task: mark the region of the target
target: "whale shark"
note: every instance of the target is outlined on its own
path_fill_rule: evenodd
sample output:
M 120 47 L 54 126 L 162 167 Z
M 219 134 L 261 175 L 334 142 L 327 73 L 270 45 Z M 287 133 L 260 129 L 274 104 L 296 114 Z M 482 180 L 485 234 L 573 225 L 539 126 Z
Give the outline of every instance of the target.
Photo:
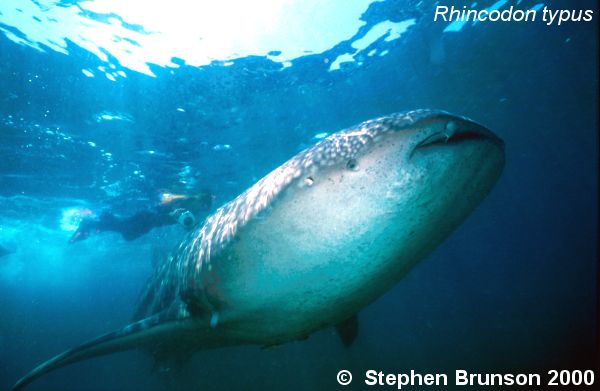
M 436 110 L 412 110 L 369 120 L 331 135 L 299 153 L 261 179 L 237 197 L 220 207 L 184 239 L 156 269 L 142 293 L 132 323 L 58 355 L 39 365 L 15 384 L 13 390 L 19 390 L 44 374 L 77 361 L 130 349 L 139 349 L 158 357 L 188 356 L 199 350 L 238 345 L 274 346 L 306 338 L 316 331 L 337 326 L 345 344 L 350 344 L 357 332 L 356 314 L 390 289 L 458 227 L 485 197 L 500 177 L 504 164 L 504 145 L 501 139 L 485 127 L 467 118 Z

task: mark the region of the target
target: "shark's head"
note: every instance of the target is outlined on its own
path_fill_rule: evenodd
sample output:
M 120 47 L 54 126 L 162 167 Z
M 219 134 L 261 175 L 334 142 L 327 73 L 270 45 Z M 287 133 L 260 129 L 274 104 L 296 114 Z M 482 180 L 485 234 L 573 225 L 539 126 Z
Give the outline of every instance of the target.
M 281 219 L 298 238 L 298 243 L 287 243 L 290 247 L 306 253 L 302 262 L 324 262 L 322 257 L 310 255 L 324 248 L 337 249 L 344 265 L 335 268 L 348 280 L 354 273 L 357 280 L 363 279 L 370 268 L 375 282 L 381 273 L 389 273 L 388 286 L 396 282 L 401 274 L 434 248 L 467 217 L 489 192 L 500 176 L 504 165 L 504 143 L 488 129 L 470 120 L 439 111 L 418 110 L 367 121 L 347 130 L 336 133 L 300 154 L 281 167 L 281 172 L 292 171 L 294 179 L 282 193 L 284 208 L 273 207 L 273 212 L 285 214 Z
M 406 208 L 421 209 L 424 213 L 433 215 L 438 214 L 446 216 L 453 213 L 468 214 L 490 190 L 497 180 L 504 165 L 504 143 L 488 129 L 468 119 L 434 111 L 416 111 L 392 116 L 359 126 L 357 133 L 365 132 L 373 134 L 372 141 L 346 163 L 345 179 L 354 174 L 357 178 L 369 184 L 365 194 L 370 196 L 370 202 L 391 213 L 400 206 L 402 215 L 406 216 Z
M 504 143 L 488 129 L 470 120 L 439 111 L 419 110 L 389 116 L 365 122 L 345 131 L 337 133 L 305 152 L 301 159 L 304 170 L 299 184 L 315 188 L 322 198 L 329 197 L 331 203 L 340 202 L 358 220 L 363 212 L 367 212 L 367 219 L 372 218 L 372 212 L 385 215 L 397 214 L 404 219 L 421 214 L 436 216 L 467 215 L 492 188 L 501 173 L 504 163 Z

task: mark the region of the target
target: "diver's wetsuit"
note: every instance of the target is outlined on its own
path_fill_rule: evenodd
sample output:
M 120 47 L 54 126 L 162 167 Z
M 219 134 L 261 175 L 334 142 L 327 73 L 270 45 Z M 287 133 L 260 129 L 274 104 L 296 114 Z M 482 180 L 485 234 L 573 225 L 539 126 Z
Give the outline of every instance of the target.
M 131 216 L 122 218 L 115 215 L 109 212 L 103 212 L 99 218 L 87 218 L 81 221 L 80 226 L 70 239 L 70 243 L 86 239 L 93 233 L 97 233 L 105 231 L 110 231 L 119 232 L 125 240 L 131 241 L 145 234 L 154 228 L 180 223 L 185 227 L 189 229 L 194 225 L 194 221 L 200 217 L 200 214 L 209 210 L 212 202 L 212 194 L 203 192 L 200 196 L 190 196 L 172 201 L 167 203 L 162 203 L 151 209 L 140 211 Z

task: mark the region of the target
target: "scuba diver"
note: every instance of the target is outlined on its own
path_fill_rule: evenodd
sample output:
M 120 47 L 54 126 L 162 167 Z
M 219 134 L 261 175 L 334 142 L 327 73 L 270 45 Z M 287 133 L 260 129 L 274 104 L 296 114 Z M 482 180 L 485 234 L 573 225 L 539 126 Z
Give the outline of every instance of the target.
M 161 196 L 160 203 L 152 208 L 140 211 L 129 217 L 119 217 L 107 211 L 102 212 L 99 217 L 93 216 L 84 218 L 80 223 L 78 228 L 68 242 L 72 243 L 86 239 L 92 234 L 108 231 L 119 232 L 125 240 L 130 241 L 142 236 L 154 228 L 167 225 L 180 224 L 188 230 L 192 229 L 195 225 L 210 209 L 214 196 L 205 190 L 198 194 L 192 195 L 183 195 L 166 193 Z

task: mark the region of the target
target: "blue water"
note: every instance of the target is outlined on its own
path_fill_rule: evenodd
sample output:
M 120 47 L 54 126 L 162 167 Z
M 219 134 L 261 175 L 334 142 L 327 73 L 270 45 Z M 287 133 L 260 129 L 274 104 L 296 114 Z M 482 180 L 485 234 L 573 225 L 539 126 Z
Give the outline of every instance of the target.
M 444 31 L 450 23 L 433 23 L 433 5 L 421 1 L 289 2 L 288 9 L 275 2 L 208 5 L 203 7 L 180 1 L 148 8 L 139 2 L 102 2 L 3 0 L 0 9 L 0 243 L 10 253 L 0 257 L 0 389 L 6 389 L 38 363 L 66 349 L 129 323 L 140 290 L 152 271 L 152 261 L 168 250 L 185 234 L 180 226 L 162 227 L 130 243 L 110 232 L 71 245 L 67 242 L 78 222 L 68 218 L 70 211 L 84 209 L 129 214 L 153 204 L 161 192 L 188 193 L 206 187 L 215 195 L 214 208 L 223 204 L 316 139 L 366 119 L 412 108 L 439 108 L 478 120 L 504 139 L 506 146 L 506 168 L 492 193 L 449 239 L 418 265 L 392 291 L 359 313 L 360 333 L 352 348 L 344 348 L 331 329 L 312 335 L 310 339 L 269 350 L 247 347 L 198 352 L 188 366 L 152 368 L 152 359 L 140 352 L 121 353 L 67 366 L 32 383 L 30 390 L 124 390 L 337 389 L 335 374 L 344 367 L 360 378 L 363 370 L 445 372 L 461 369 L 494 372 L 521 372 L 594 367 L 597 358 L 598 74 L 597 8 L 594 22 L 547 26 L 542 23 L 467 23 L 456 31 Z M 523 1 L 518 7 L 531 9 L 538 1 Z M 494 1 L 483 1 L 477 7 L 492 7 Z

